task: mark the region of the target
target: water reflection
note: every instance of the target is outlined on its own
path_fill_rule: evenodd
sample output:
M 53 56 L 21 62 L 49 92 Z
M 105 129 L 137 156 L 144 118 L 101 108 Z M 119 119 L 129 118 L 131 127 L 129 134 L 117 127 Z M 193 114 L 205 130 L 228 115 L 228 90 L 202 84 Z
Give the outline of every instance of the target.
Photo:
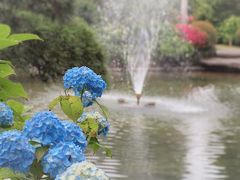
M 90 160 L 95 162 L 108 173 L 112 179 L 122 179 L 191 180 L 217 180 L 221 179 L 238 180 L 240 173 L 240 125 L 238 109 L 240 105 L 239 98 L 240 81 L 238 77 L 232 78 L 225 76 L 218 76 L 214 77 L 214 75 L 204 76 L 194 74 L 189 76 L 180 76 L 176 77 L 169 75 L 162 75 L 154 74 L 147 78 L 149 79 L 145 89 L 145 95 L 140 106 L 136 106 L 135 97 L 128 94 L 130 88 L 123 82 L 119 82 L 113 85 L 113 88 L 104 96 L 102 101 L 110 109 L 111 115 L 111 129 L 109 137 L 105 141 L 108 146 L 113 147 L 113 159 L 106 158 L 100 154 L 97 156 L 87 156 Z M 32 104 L 35 110 L 43 109 L 50 100 L 62 93 L 61 85 L 57 84 L 46 85 L 38 83 L 25 83 L 31 98 L 28 104 Z M 118 98 L 125 98 L 128 103 L 119 105 Z M 146 107 L 145 104 L 154 101 L 157 105 L 154 107 Z

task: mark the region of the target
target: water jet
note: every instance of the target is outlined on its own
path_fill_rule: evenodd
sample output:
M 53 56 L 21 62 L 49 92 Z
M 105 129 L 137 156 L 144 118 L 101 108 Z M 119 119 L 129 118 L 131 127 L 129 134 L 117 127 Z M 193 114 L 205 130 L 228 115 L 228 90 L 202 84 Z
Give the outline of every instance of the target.
M 141 104 L 140 103 L 140 101 L 142 94 L 136 94 L 137 101 L 137 105 Z
M 123 56 L 127 63 L 127 68 L 134 91 L 137 97 L 137 104 L 139 104 L 141 96 L 143 89 L 145 79 L 149 68 L 152 55 L 152 52 L 156 46 L 158 39 L 160 27 L 160 22 L 168 21 L 167 16 L 171 9 L 175 7 L 176 3 L 180 2 L 176 0 L 171 1 L 165 0 L 105 0 L 101 7 L 103 12 L 102 25 L 103 32 L 106 32 L 105 36 L 109 39 L 118 39 L 120 43 L 118 45 L 122 52 Z

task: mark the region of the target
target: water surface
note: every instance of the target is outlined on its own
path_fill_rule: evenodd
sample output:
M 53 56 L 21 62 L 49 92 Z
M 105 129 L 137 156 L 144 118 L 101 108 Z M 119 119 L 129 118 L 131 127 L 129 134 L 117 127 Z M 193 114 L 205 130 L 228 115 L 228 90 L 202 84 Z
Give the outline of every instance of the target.
M 108 137 L 104 140 L 105 144 L 113 148 L 113 159 L 105 158 L 101 153 L 96 156 L 88 155 L 90 160 L 96 162 L 98 166 L 104 169 L 112 179 L 149 180 L 214 180 L 222 179 L 231 180 L 239 180 L 240 174 L 240 122 L 239 118 L 240 98 L 240 76 L 231 74 L 201 73 L 168 74 L 160 73 L 149 73 L 144 90 L 144 94 L 141 105 L 137 106 L 128 78 L 119 73 L 112 73 L 112 85 L 110 89 L 102 98 L 102 103 L 108 107 L 110 112 L 111 129 Z M 25 86 L 30 95 L 30 100 L 28 103 L 32 105 L 34 110 L 41 110 L 46 108 L 49 101 L 60 94 L 64 94 L 60 83 L 45 84 L 38 82 L 24 82 Z M 119 98 L 125 99 L 127 103 L 122 105 L 117 102 Z M 145 106 L 150 102 L 155 102 L 155 107 Z

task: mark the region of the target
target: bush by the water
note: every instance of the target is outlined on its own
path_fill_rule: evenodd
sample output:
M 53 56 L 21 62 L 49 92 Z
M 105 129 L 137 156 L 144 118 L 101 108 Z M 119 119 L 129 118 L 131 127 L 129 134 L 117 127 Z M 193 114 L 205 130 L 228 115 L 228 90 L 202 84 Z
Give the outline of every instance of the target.
M 239 28 L 236 34 L 237 44 L 240 45 L 240 28 Z
M 201 52 L 203 56 L 214 56 L 216 53 L 215 45 L 217 42 L 218 37 L 216 28 L 208 21 L 193 21 L 192 25 L 197 28 L 203 32 L 205 32 L 207 35 L 207 42 L 205 46 L 199 49 Z
M 237 42 L 237 32 L 240 28 L 240 17 L 236 16 L 232 16 L 227 19 L 223 21 L 223 22 L 219 28 L 220 34 L 220 40 L 224 43 L 231 45 L 232 45 Z
M 67 23 L 60 23 L 40 14 L 34 13 L 27 11 L 17 10 L 13 15 L 11 9 L 2 7 L 1 12 L 0 21 L 7 23 L 12 26 L 15 32 L 30 32 L 40 35 L 44 41 L 40 42 L 29 42 L 20 47 L 16 47 L 8 49 L 0 53 L 11 60 L 16 65 L 17 69 L 27 70 L 21 74 L 29 75 L 34 77 L 38 77 L 45 81 L 63 75 L 65 70 L 73 66 L 82 66 L 84 65 L 90 67 L 95 71 L 105 76 L 106 75 L 105 58 L 105 52 L 102 46 L 91 27 L 81 18 L 74 18 Z
M 97 40 L 94 33 L 88 25 L 83 21 L 79 21 L 75 24 L 71 24 L 64 26 L 59 25 L 58 23 L 54 23 L 44 18 L 44 17 L 27 12 L 22 12 L 17 14 L 17 16 L 13 17 L 18 23 L 14 25 L 17 31 L 24 32 L 29 31 L 42 37 L 43 42 L 29 42 L 20 47 L 13 48 L 3 52 L 5 56 L 12 59 L 13 63 L 20 67 L 25 69 L 33 76 L 38 76 L 43 80 L 47 80 L 52 77 L 55 78 L 63 74 L 66 69 L 73 66 L 80 66 L 85 65 L 91 67 L 97 72 L 106 75 L 106 70 L 104 64 L 104 58 L 105 60 L 104 52 L 100 44 Z
M 76 13 L 76 15 L 81 17 L 87 22 L 90 24 L 94 24 L 99 22 L 100 20 L 100 13 L 98 11 L 98 4 L 101 2 L 97 0 L 77 0 L 76 3 L 77 8 Z
M 207 34 L 208 43 L 211 45 L 212 45 L 216 44 L 217 40 L 217 31 L 215 27 L 208 21 L 193 21 L 192 25 L 195 27 L 199 28 L 199 29 Z
M 159 38 L 156 49 L 155 50 L 153 56 L 154 62 L 168 69 L 168 67 L 177 66 L 186 66 L 194 63 L 198 61 L 199 58 L 196 49 L 192 46 L 193 45 L 181 37 L 179 33 L 175 27 L 169 24 L 167 25 L 161 25 L 161 28 L 159 34 Z
M 191 44 L 197 48 L 202 48 L 206 46 L 207 40 L 207 34 L 204 32 L 195 27 L 190 24 L 177 24 L 176 26 L 179 31 L 180 32 L 182 37 L 187 41 L 191 43 Z

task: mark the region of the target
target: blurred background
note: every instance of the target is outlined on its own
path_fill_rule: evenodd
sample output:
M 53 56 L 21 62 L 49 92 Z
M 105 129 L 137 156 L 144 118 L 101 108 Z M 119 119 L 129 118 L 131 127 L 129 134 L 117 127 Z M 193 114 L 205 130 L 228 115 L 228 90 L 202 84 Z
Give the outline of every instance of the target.
M 103 76 L 108 83 L 108 89 L 101 102 L 109 108 L 111 127 L 110 134 L 105 144 L 113 149 L 113 159 L 108 159 L 103 154 L 87 157 L 92 161 L 96 162 L 99 167 L 104 169 L 112 179 L 195 180 L 239 180 L 240 174 L 240 123 L 239 118 L 240 96 L 240 0 L 100 0 L 0 0 L 0 22 L 10 25 L 14 33 L 33 33 L 39 35 L 44 41 L 32 41 L 24 42 L 19 46 L 6 49 L 0 52 L 1 57 L 11 60 L 16 68 L 18 76 L 29 94 L 29 100 L 27 104 L 32 106 L 34 111 L 45 109 L 50 100 L 64 93 L 60 79 L 67 69 L 74 66 L 87 66 Z M 139 106 L 136 105 L 136 94 L 143 96 Z

